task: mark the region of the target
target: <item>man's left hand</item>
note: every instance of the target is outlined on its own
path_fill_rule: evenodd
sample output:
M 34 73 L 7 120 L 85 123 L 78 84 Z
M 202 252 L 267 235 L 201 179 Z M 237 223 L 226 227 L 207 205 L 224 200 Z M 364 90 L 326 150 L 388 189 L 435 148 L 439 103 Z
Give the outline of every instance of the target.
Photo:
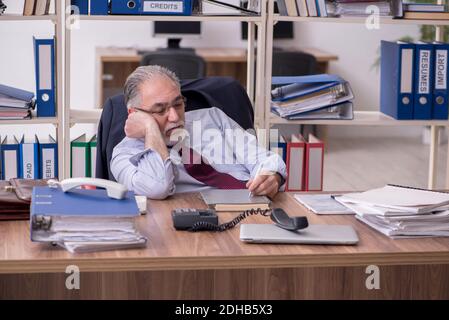
M 275 172 L 262 172 L 253 179 L 249 180 L 246 185 L 250 192 L 255 195 L 265 195 L 272 198 L 278 193 L 280 187 L 281 179 L 280 175 Z

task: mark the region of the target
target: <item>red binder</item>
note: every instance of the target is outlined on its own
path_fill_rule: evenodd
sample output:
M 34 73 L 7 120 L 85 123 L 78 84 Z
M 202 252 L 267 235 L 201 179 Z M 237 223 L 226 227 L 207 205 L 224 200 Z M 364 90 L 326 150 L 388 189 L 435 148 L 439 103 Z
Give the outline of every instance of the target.
M 287 173 L 288 175 L 286 185 L 286 191 L 304 191 L 304 168 L 306 148 L 306 142 L 303 137 L 299 134 L 293 134 L 287 142 L 287 155 L 286 159 L 287 169 Z
M 308 141 L 306 144 L 305 161 L 305 166 L 304 171 L 305 175 L 304 190 L 307 191 L 322 191 L 323 187 L 323 177 L 324 155 L 324 143 L 312 134 L 309 134 Z

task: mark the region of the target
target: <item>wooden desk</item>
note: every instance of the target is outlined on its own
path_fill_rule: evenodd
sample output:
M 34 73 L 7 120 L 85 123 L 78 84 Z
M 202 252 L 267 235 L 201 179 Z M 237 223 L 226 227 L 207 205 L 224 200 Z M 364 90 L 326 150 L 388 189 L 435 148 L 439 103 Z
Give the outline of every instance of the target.
M 278 194 L 274 205 L 282 207 L 291 215 L 307 215 L 311 223 L 352 224 L 357 231 L 361 242 L 356 246 L 292 245 L 270 245 L 246 244 L 239 241 L 239 227 L 223 233 L 202 232 L 198 233 L 178 232 L 173 229 L 170 213 L 173 207 L 201 207 L 205 206 L 197 194 L 183 194 L 164 201 L 149 201 L 148 214 L 139 218 L 139 227 L 149 239 L 147 248 L 87 254 L 73 255 L 60 248 L 30 242 L 28 222 L 0 222 L 0 297 L 7 299 L 24 298 L 76 298 L 189 299 L 294 299 L 310 298 L 331 299 L 361 299 L 382 298 L 419 299 L 424 298 L 449 299 L 449 238 L 437 238 L 392 240 L 359 222 L 352 216 L 318 216 L 308 212 L 296 202 L 290 194 Z M 65 290 L 65 280 L 68 275 L 64 273 L 67 265 L 77 265 L 81 272 L 80 290 Z M 367 266 L 375 264 L 380 267 L 380 290 L 368 290 L 364 284 L 368 276 L 365 272 Z M 269 223 L 270 219 L 259 216 L 247 218 L 246 223 Z M 226 221 L 236 214 L 220 213 L 220 221 Z
M 126 77 L 140 65 L 141 56 L 136 49 L 130 48 L 106 47 L 98 47 L 96 51 L 97 87 L 97 96 L 96 100 L 99 106 L 102 106 L 106 98 L 122 92 Z M 207 76 L 231 76 L 239 80 L 242 85 L 246 86 L 247 60 L 246 48 L 195 48 L 196 53 L 204 58 L 207 64 Z M 331 54 L 315 48 L 289 48 L 310 53 L 316 57 L 318 64 L 319 72 L 327 73 L 329 62 L 339 58 L 335 55 Z M 149 48 L 148 51 L 155 49 Z

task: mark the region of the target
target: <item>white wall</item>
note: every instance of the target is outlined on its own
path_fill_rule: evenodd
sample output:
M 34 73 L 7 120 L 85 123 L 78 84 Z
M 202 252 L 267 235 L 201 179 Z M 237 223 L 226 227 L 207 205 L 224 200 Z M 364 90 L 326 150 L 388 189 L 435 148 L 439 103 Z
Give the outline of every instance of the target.
M 313 46 L 337 54 L 340 60 L 331 63 L 329 72 L 339 74 L 350 82 L 356 96 L 355 100 L 358 110 L 377 110 L 379 103 L 379 73 L 371 68 L 376 58 L 378 47 L 381 39 L 395 40 L 405 35 L 418 36 L 418 28 L 414 26 L 382 25 L 380 30 L 366 30 L 364 25 L 342 24 L 295 23 L 296 43 L 284 40 L 276 42 L 275 46 Z M 152 22 L 104 22 L 82 21 L 80 29 L 72 31 L 71 66 L 71 105 L 78 108 L 87 108 L 96 107 L 95 94 L 96 75 L 95 70 L 95 46 L 126 46 L 151 47 L 165 46 L 166 39 L 152 39 Z M 52 23 L 47 22 L 1 22 L 0 27 L 0 82 L 33 91 L 35 90 L 32 36 L 41 37 L 50 37 L 53 33 Z M 181 45 L 192 47 L 245 47 L 247 42 L 240 40 L 240 22 L 215 22 L 213 23 L 203 23 L 203 35 L 201 39 L 184 39 Z M 10 1 L 4 1 L 10 8 L 19 12 L 23 1 Z M 354 128 L 342 128 L 335 130 L 335 134 L 345 133 L 348 129 L 352 135 Z M 385 132 L 385 128 L 375 128 L 374 134 Z M 397 132 L 408 134 L 407 128 L 400 128 Z M 0 128 L 0 135 L 11 129 Z M 368 127 L 360 131 L 371 133 Z M 416 134 L 420 130 L 410 129 Z

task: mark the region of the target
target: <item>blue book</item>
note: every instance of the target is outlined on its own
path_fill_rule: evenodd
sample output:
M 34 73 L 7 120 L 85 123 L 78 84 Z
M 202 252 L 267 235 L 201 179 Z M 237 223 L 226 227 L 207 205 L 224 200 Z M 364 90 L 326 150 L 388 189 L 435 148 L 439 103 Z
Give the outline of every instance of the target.
M 380 111 L 396 119 L 400 120 L 413 119 L 413 97 L 414 65 L 415 45 L 411 43 L 397 42 L 381 41 L 381 70 Z
M 90 15 L 108 15 L 109 5 L 108 0 L 91 0 L 90 3 Z
M 34 38 L 35 60 L 36 90 L 37 117 L 54 117 L 56 113 L 55 78 L 55 39 L 38 39 Z
M 12 178 L 18 178 L 20 175 L 20 164 L 19 166 L 20 161 L 19 154 L 19 143 L 15 137 L 9 139 L 7 135 L 0 145 L 0 152 L 1 174 L 1 180 L 8 180 Z
M 418 42 L 415 45 L 415 71 L 414 78 L 415 76 L 414 97 L 414 119 L 432 119 L 433 90 L 434 70 L 434 45 L 430 43 Z
M 444 120 L 448 119 L 449 93 L 448 95 L 449 79 L 448 67 L 449 47 L 448 43 L 435 42 L 434 53 L 435 56 L 434 61 L 435 65 L 434 72 L 433 102 L 432 111 L 432 119 Z
M 2 95 L 19 100 L 21 100 L 30 103 L 34 97 L 34 93 L 20 89 L 0 84 L 0 95 Z
M 83 15 L 87 15 L 89 10 L 89 7 L 88 0 L 71 0 L 71 3 L 72 7 L 75 6 L 78 8 L 78 13 L 77 11 L 71 11 L 75 14 L 77 13 Z M 100 2 L 100 0 L 91 0 L 91 2 Z M 73 10 L 73 8 L 71 9 Z
M 47 139 L 43 139 L 35 138 L 38 140 L 39 154 L 39 179 L 50 179 L 58 177 L 58 150 L 57 143 L 53 137 L 49 135 Z
M 338 76 L 323 74 L 321 75 L 286 77 L 272 77 L 272 85 L 281 85 L 271 91 L 272 101 L 285 101 L 323 90 L 344 82 L 344 80 Z
M 77 189 L 67 192 L 63 192 L 59 187 L 55 188 L 47 187 L 34 187 L 32 192 L 31 211 L 31 216 L 37 215 L 58 217 L 62 216 L 93 217 L 134 217 L 139 216 L 139 211 L 134 193 L 130 190 L 124 199 L 119 200 L 108 197 L 106 190 L 102 189 L 89 190 L 85 189 Z
M 19 164 L 20 178 L 25 179 L 39 179 L 39 160 L 38 141 L 36 137 L 32 139 L 27 139 L 24 134 L 19 145 L 19 160 L 20 158 Z

